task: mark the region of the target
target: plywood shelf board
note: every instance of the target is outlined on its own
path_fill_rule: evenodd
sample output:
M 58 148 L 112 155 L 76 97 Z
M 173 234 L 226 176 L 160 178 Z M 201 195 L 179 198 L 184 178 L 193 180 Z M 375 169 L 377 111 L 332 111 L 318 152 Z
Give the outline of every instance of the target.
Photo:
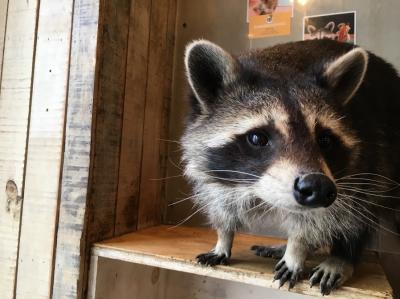
M 278 288 L 278 282 L 273 282 L 273 269 L 277 260 L 255 256 L 249 249 L 253 244 L 273 245 L 284 244 L 286 240 L 243 234 L 237 234 L 234 242 L 231 262 L 230 266 L 205 267 L 196 263 L 195 256 L 209 250 L 215 245 L 216 235 L 213 231 L 203 228 L 158 226 L 133 233 L 95 244 L 92 252 L 93 256 L 106 258 L 184 272 L 271 288 Z M 356 269 L 355 276 L 344 286 L 334 292 L 334 298 L 392 298 L 391 290 L 384 273 L 373 253 L 367 255 Z M 321 296 L 317 287 L 310 288 L 307 280 L 303 280 L 297 284 L 291 292 L 314 296 Z M 306 263 L 309 269 L 317 264 L 321 257 L 316 257 Z M 287 291 L 287 287 L 282 287 L 282 291 Z

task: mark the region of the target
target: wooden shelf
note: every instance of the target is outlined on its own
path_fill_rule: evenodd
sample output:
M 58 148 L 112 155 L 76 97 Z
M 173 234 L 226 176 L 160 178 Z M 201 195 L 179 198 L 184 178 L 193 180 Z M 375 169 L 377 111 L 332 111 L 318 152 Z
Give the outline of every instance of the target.
M 273 282 L 273 270 L 276 260 L 254 256 L 249 249 L 253 244 L 283 244 L 286 240 L 243 234 L 237 234 L 234 242 L 231 262 L 230 266 L 205 267 L 196 263 L 195 256 L 200 253 L 208 251 L 215 245 L 216 235 L 213 231 L 202 228 L 183 227 L 173 228 L 169 226 L 159 226 L 125 235 L 99 243 L 94 244 L 92 251 L 91 283 L 95 285 L 97 269 L 97 261 L 99 257 L 189 273 L 271 288 L 278 288 L 278 282 Z M 355 276 L 343 287 L 333 292 L 330 297 L 339 298 L 392 298 L 392 290 L 380 265 L 375 254 L 369 251 L 355 270 Z M 318 287 L 310 288 L 307 280 L 302 280 L 290 292 L 314 296 L 321 296 Z M 309 270 L 317 264 L 321 257 L 315 257 L 307 262 L 306 266 Z M 288 292 L 286 285 L 280 289 Z

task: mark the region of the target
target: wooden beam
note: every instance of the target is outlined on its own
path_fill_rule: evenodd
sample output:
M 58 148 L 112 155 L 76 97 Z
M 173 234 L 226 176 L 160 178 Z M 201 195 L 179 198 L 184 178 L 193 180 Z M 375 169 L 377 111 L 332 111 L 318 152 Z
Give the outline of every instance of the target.
M 68 100 L 66 123 L 64 159 L 62 174 L 55 264 L 52 298 L 82 298 L 84 272 L 86 271 L 86 246 L 91 245 L 84 242 L 86 205 L 90 163 L 90 153 L 95 76 L 96 60 L 98 20 L 99 16 L 99 0 L 75 0 L 72 39 L 69 79 Z
M 17 263 L 19 230 L 20 226 L 20 214 L 24 189 L 24 174 L 26 150 L 26 144 L 31 94 L 31 82 L 35 44 L 37 9 L 38 1 L 13 0 L 9 2 L 6 28 L 5 19 L 6 1 L 1 1 L 0 24 L 0 39 L 2 45 L 5 29 L 4 57 L 3 53 L 3 47 L 0 48 L 2 60 L 0 102 L 0 187 L 2 191 L 0 195 L 0 298 L 9 299 L 14 297 L 15 279 Z
M 32 91 L 32 97 L 28 139 L 23 210 L 22 210 L 16 293 L 16 298 L 47 298 L 51 297 L 54 251 L 59 200 L 60 173 L 62 168 L 62 160 L 64 133 L 64 125 L 68 82 L 72 19 L 73 0 L 42 0 L 40 3 L 34 73 Z

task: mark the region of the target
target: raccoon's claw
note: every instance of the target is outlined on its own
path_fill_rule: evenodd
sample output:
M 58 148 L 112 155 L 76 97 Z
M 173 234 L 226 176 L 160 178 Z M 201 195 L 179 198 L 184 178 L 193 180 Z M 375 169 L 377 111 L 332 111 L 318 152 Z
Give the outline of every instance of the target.
M 263 257 L 270 257 L 276 259 L 280 259 L 283 257 L 286 250 L 286 245 L 278 246 L 261 246 L 255 245 L 251 247 L 251 250 L 254 251 L 255 255 Z
M 229 258 L 224 254 L 217 254 L 213 252 L 207 252 L 209 253 L 199 254 L 196 258 L 198 263 L 208 266 L 223 265 L 228 265 L 229 263 Z
M 280 260 L 282 261 L 278 262 L 275 268 L 275 273 L 274 280 L 279 280 L 279 288 L 283 286 L 288 280 L 289 282 L 289 290 L 293 288 L 297 282 L 301 275 L 302 271 L 299 269 L 291 270 L 286 264 L 285 260 Z
M 320 290 L 322 295 L 329 295 L 332 291 L 338 287 L 339 287 L 340 283 L 341 274 L 337 273 L 325 273 L 323 269 L 319 269 L 314 272 L 310 279 L 310 287 L 312 287 L 319 282 L 320 286 Z
M 329 258 L 318 266 L 319 267 L 314 268 L 312 274 L 310 278 L 310 288 L 319 283 L 320 289 L 322 295 L 329 295 L 332 291 L 336 289 L 340 286 L 351 276 L 353 271 L 353 267 L 349 264 L 337 258 Z

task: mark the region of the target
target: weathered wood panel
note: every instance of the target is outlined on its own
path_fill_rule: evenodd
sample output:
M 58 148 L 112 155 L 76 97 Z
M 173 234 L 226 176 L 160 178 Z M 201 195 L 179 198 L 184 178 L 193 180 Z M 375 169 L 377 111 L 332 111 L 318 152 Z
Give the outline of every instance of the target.
M 66 122 L 64 160 L 63 164 L 60 199 L 59 217 L 58 226 L 53 288 L 53 298 L 82 298 L 82 288 L 83 274 L 85 270 L 85 255 L 85 247 L 90 245 L 82 242 L 84 236 L 86 203 L 89 174 L 92 119 L 92 109 L 94 93 L 98 22 L 99 12 L 99 0 L 75 0 L 69 79 L 68 102 Z
M 42 0 L 40 3 L 34 73 L 32 91 L 31 111 L 29 128 L 24 197 L 24 204 L 21 219 L 21 225 L 16 292 L 17 298 L 47 298 L 51 297 L 52 276 L 58 207 L 60 176 L 62 160 L 65 112 L 69 67 L 70 43 L 72 20 L 73 0 Z
M 143 135 L 143 149 L 139 206 L 138 215 L 138 229 L 158 224 L 162 221 L 165 204 L 164 188 L 165 182 L 157 179 L 164 177 L 165 171 L 166 143 L 161 141 L 167 135 L 167 127 L 168 109 L 170 101 L 174 35 L 176 14 L 176 0 L 160 1 L 152 6 L 149 48 L 149 59 L 145 113 Z
M 126 79 L 123 121 L 119 175 L 118 192 L 116 207 L 115 235 L 119 235 L 136 230 L 137 220 L 137 212 L 139 199 L 143 138 L 143 127 L 147 80 L 149 49 L 150 17 L 152 0 L 136 0 L 132 1 L 129 31 L 129 37 Z
M 2 54 L 2 75 L 0 97 L 0 191 L 0 238 L 0 298 L 5 299 L 13 298 L 18 250 L 18 242 L 20 222 L 20 212 L 24 190 L 24 167 L 26 151 L 26 144 L 31 92 L 31 80 L 35 42 L 37 1 L 13 0 L 9 4 L 4 46 L 4 57 Z M 3 15 L 6 5 L 6 1 L 1 1 L 1 10 L 0 25 L 4 25 L 5 16 Z M 3 27 L 0 27 L 0 39 L 2 45 L 4 34 Z M 9 180 L 8 188 L 6 193 L 6 185 Z M 2 46 L 0 50 L 3 54 Z

